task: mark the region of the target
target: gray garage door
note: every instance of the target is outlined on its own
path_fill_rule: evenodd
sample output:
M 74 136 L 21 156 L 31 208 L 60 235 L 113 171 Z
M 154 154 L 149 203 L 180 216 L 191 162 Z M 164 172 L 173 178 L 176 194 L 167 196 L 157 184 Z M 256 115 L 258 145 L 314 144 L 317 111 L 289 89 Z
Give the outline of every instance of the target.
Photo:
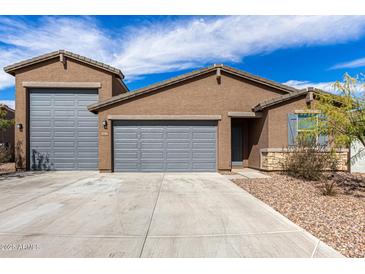
M 87 110 L 87 106 L 98 101 L 98 95 L 96 90 L 43 89 L 32 89 L 30 92 L 29 104 L 30 124 L 29 134 L 30 144 L 30 168 L 33 170 L 96 170 L 98 166 L 98 119 L 97 115 L 92 113 Z
M 216 171 L 216 122 L 209 121 L 118 121 L 114 123 L 114 170 L 117 171 L 189 171 Z

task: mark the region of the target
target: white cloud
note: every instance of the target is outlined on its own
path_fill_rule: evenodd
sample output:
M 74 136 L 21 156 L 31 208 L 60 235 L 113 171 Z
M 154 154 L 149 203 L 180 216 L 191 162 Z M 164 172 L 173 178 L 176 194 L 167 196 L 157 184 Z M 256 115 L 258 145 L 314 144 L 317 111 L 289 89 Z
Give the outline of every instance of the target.
M 344 42 L 358 38 L 365 33 L 365 17 L 347 16 L 229 16 L 227 17 L 208 17 L 203 18 L 191 17 L 161 22 L 144 23 L 110 32 L 99 25 L 97 19 L 86 17 L 43 17 L 36 22 L 30 23 L 21 17 L 0 17 L 0 42 L 7 46 L 0 46 L 0 67 L 28 58 L 59 49 L 66 49 L 121 68 L 128 80 L 148 74 L 175 71 L 203 66 L 209 63 L 240 62 L 244 57 L 256 54 L 263 54 L 280 49 L 303 46 L 332 44 Z M 14 79 L 0 72 L 0 89 L 11 86 Z
M 346 16 L 342 17 L 334 16 L 233 16 L 231 17 L 223 17 L 203 19 L 193 19 L 165 24 L 150 25 L 146 27 L 131 28 L 121 48 L 121 52 L 117 57 L 115 64 L 122 67 L 126 75 L 132 75 L 165 72 L 199 66 L 214 62 L 238 62 L 248 55 L 267 53 L 278 49 L 302 46 L 331 44 L 343 42 L 360 37 L 365 31 L 365 17 Z
M 299 89 L 304 89 L 310 87 L 318 88 L 319 89 L 330 92 L 334 92 L 334 86 L 333 88 L 334 82 L 314 82 L 308 81 L 294 80 L 290 80 L 282 84 L 286 85 Z
M 4 104 L 13 109 L 15 109 L 15 101 L 13 100 L 0 100 L 0 104 Z
M 336 69 L 351 68 L 364 67 L 365 65 L 365 58 L 359 58 L 354 60 L 342 63 L 337 64 L 331 67 L 330 69 Z
M 44 17 L 38 22 L 31 24 L 24 21 L 21 17 L 17 18 L 0 17 L 0 42 L 6 45 L 0 47 L 0 66 L 1 68 L 10 64 L 32 57 L 60 49 L 67 49 L 86 56 L 102 61 L 111 62 L 113 58 L 109 48 L 116 48 L 114 41 L 107 33 L 99 28 L 95 20 L 87 17 Z M 0 76 L 0 90 L 13 85 L 14 79 L 10 76 L 1 71 Z

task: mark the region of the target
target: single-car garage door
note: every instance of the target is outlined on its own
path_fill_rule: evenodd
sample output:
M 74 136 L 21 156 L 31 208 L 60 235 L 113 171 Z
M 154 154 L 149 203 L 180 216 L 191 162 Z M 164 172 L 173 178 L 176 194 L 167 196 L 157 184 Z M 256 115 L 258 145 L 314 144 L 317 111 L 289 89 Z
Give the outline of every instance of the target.
M 53 89 L 31 89 L 29 97 L 29 114 L 30 119 L 29 124 L 30 156 L 30 170 L 96 170 L 98 167 L 98 116 L 88 111 L 87 106 L 98 101 L 98 97 L 97 90 Z
M 113 123 L 114 147 L 114 171 L 149 171 L 154 172 L 167 171 L 216 171 L 216 139 L 217 131 L 216 122 L 212 121 L 116 121 Z

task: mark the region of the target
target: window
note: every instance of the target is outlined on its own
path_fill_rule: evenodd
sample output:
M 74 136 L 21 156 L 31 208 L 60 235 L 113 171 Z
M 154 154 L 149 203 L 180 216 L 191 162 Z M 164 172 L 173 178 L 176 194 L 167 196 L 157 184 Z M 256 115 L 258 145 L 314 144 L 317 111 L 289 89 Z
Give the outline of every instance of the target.
M 328 139 L 326 135 L 319 134 L 315 131 L 318 129 L 319 122 L 324 118 L 321 114 L 317 113 L 308 113 L 302 112 L 304 113 L 288 114 L 288 145 L 291 146 L 296 145 L 299 137 L 302 141 L 309 137 L 308 141 L 313 141 L 320 145 L 327 145 Z
M 315 131 L 318 127 L 318 114 L 302 113 L 301 114 L 297 114 L 297 138 L 299 138 L 304 141 L 305 140 L 309 142 L 307 143 L 310 143 L 314 141 L 316 144 L 318 141 L 318 136 L 315 132 Z

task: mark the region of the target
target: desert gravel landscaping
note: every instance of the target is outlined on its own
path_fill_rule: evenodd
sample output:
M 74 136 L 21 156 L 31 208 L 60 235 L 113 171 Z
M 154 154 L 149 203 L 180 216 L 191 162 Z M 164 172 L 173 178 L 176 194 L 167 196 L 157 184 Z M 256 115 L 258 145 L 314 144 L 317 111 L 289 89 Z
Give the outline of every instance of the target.
M 343 173 L 339 173 L 334 176 L 336 183 L 337 196 L 324 196 L 322 193 L 322 183 L 305 181 L 277 173 L 269 173 L 271 179 L 239 179 L 233 180 L 236 184 L 263 201 L 291 220 L 343 254 L 348 257 L 356 257 L 365 258 L 365 178 L 359 175 L 352 175 Z

